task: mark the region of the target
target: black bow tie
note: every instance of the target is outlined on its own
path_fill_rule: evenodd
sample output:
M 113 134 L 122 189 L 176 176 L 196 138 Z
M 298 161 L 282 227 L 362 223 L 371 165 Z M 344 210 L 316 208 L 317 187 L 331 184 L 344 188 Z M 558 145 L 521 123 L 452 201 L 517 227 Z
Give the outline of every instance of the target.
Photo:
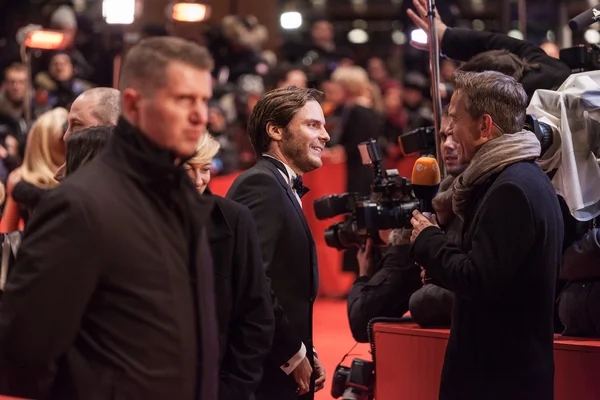
M 295 190 L 299 197 L 302 198 L 310 189 L 307 187 L 303 185 L 302 178 L 301 176 L 297 176 L 292 179 L 292 186 L 293 190 Z

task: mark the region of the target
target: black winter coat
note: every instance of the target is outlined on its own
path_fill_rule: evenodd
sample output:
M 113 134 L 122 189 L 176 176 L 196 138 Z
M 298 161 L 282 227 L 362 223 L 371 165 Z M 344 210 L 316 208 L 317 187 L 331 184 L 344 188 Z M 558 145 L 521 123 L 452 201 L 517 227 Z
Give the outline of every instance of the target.
M 121 120 L 107 148 L 95 159 L 64 181 L 40 203 L 25 233 L 15 266 L 0 305 L 0 377 L 3 385 L 1 392 L 20 397 L 58 399 L 144 399 L 213 400 L 217 399 L 218 345 L 213 272 L 205 229 L 212 206 L 211 199 L 201 197 L 182 167 L 175 166 L 173 155 L 156 147 L 125 121 Z
M 428 276 L 455 293 L 451 330 L 441 380 L 440 399 L 474 400 L 515 399 L 553 400 L 553 316 L 557 271 L 561 258 L 564 228 L 558 200 L 550 181 L 535 163 L 524 161 L 509 166 L 486 183 L 475 188 L 466 210 L 462 244 L 456 245 L 437 227 L 429 227 L 422 231 L 413 244 L 412 253 L 416 261 L 426 269 Z

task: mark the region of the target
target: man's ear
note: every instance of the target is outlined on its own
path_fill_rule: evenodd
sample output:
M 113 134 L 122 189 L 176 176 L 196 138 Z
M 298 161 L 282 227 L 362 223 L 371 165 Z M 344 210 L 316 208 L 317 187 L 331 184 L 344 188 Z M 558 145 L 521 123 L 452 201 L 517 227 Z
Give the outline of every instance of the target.
M 273 123 L 269 122 L 268 124 L 267 122 L 266 130 L 269 137 L 274 141 L 278 142 L 282 140 L 283 134 L 283 128 L 275 126 Z
M 494 128 L 493 120 L 489 114 L 485 114 L 481 117 L 480 128 L 480 133 L 481 137 L 490 138 L 490 140 L 493 136 Z
M 138 91 L 132 88 L 128 88 L 123 91 L 123 95 L 122 114 L 133 126 L 139 126 L 140 113 L 139 109 L 140 105 L 141 95 Z

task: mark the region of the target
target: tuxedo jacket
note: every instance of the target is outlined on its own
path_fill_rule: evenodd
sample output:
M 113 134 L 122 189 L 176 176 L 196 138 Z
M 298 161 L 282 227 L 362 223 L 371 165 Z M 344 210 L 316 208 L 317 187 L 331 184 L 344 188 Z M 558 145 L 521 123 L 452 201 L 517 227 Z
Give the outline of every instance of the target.
M 292 377 L 285 374 L 280 367 L 293 357 L 301 348 L 301 343 L 305 344 L 309 358 L 312 362 L 313 349 L 312 336 L 312 310 L 318 287 L 318 268 L 315 244 L 298 199 L 273 161 L 260 157 L 255 166 L 246 171 L 235 180 L 227 194 L 227 198 L 232 199 L 248 207 L 252 214 L 257 228 L 263 263 L 270 284 L 275 316 L 275 334 L 272 348 L 264 367 L 264 374 L 257 398 L 275 398 L 279 399 L 297 398 L 295 394 L 297 386 Z M 273 394 L 261 397 L 260 392 Z

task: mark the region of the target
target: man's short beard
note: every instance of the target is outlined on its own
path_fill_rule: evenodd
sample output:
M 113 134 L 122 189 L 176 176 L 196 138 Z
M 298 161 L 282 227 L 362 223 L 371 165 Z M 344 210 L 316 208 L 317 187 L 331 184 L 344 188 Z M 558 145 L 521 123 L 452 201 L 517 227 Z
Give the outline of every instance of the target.
M 280 146 L 281 152 L 288 162 L 291 163 L 303 173 L 309 172 L 317 168 L 316 166 L 312 165 L 309 155 L 306 152 L 301 143 L 297 143 L 296 139 L 290 129 L 286 127 L 283 131 L 283 139 Z

